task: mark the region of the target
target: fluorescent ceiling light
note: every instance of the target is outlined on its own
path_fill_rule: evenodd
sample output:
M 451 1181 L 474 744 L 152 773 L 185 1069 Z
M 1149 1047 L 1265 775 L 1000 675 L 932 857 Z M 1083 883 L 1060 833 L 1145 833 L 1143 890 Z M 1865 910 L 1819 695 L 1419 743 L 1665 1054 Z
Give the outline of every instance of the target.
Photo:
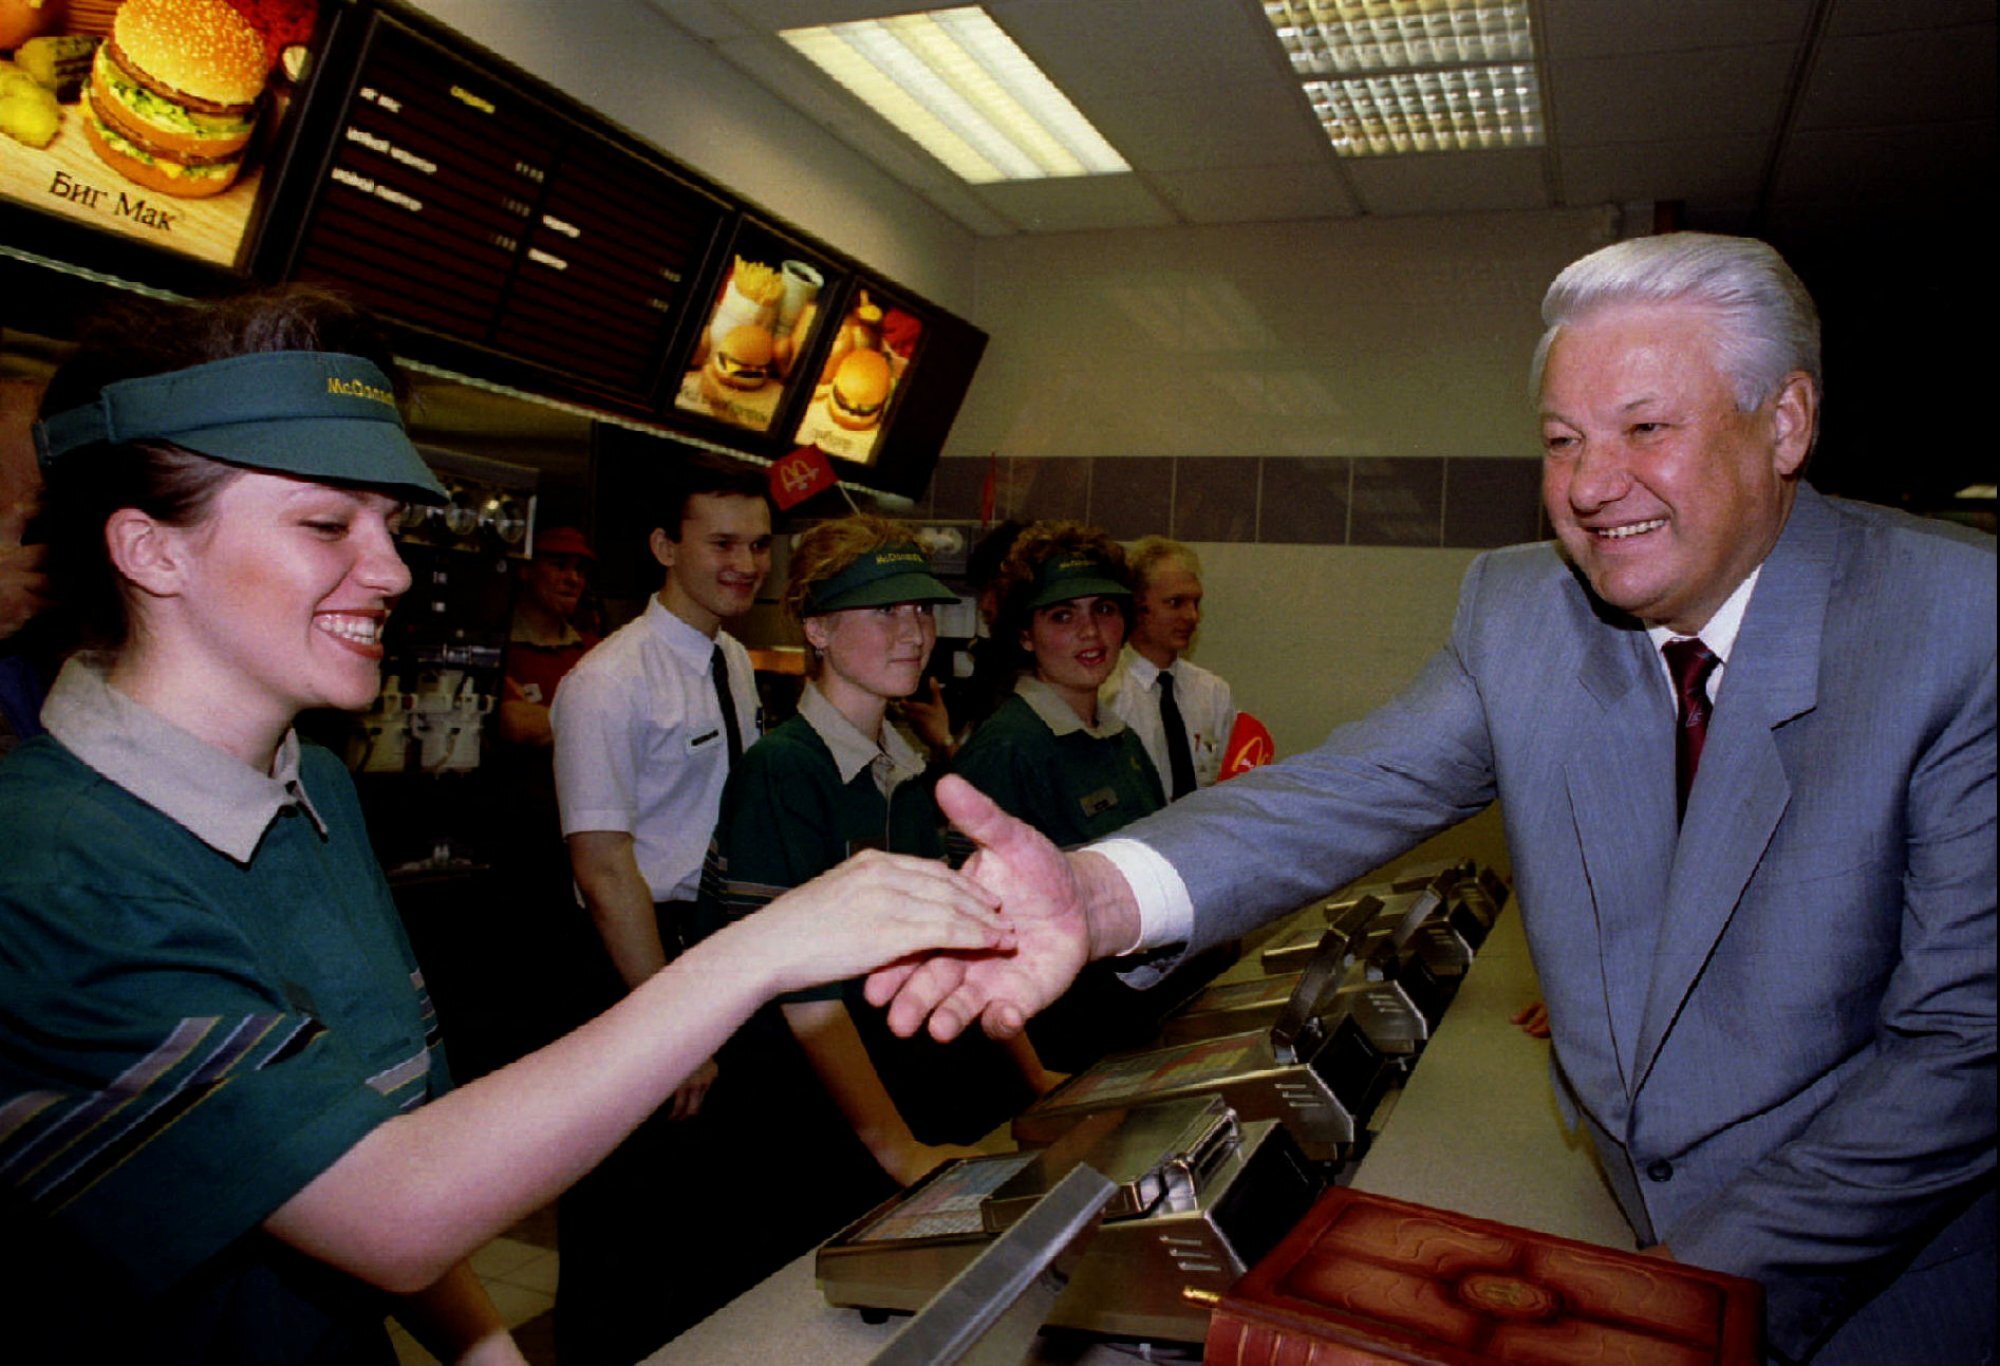
M 1265 0 L 1265 9 L 1323 127 L 1340 155 L 1355 156 L 1539 146 L 1545 139 L 1528 4 L 1523 0 L 1476 4 L 1474 0 Z
M 782 31 L 779 36 L 969 183 L 1125 172 L 1131 168 L 1050 80 L 981 8 L 967 7 Z

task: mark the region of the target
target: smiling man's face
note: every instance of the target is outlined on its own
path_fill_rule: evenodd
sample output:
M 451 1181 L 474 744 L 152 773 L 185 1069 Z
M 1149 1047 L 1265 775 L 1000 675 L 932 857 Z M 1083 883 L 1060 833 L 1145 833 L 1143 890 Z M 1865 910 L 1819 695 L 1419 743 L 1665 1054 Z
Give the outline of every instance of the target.
M 1815 397 L 1810 380 L 1795 372 L 1758 408 L 1740 411 L 1729 379 L 1718 366 L 1715 317 L 1697 305 L 1635 304 L 1605 308 L 1561 329 L 1549 353 L 1540 394 L 1545 506 L 1556 535 L 1601 599 L 1647 623 L 1695 634 L 1773 547 L 1792 505 L 1796 475 L 1810 446 Z

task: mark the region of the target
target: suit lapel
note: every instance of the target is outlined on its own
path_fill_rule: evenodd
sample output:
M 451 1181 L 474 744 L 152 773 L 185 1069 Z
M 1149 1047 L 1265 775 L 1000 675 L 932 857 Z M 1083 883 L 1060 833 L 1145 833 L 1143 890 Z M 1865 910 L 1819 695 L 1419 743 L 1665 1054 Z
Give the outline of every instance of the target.
M 1672 860 L 1674 816 L 1672 710 L 1663 681 L 1648 675 L 1650 643 L 1637 628 L 1591 630 L 1578 677 L 1589 702 L 1580 712 L 1565 764 L 1565 777 L 1596 926 L 1595 954 L 1603 985 L 1603 999 L 1621 1081 L 1629 1094 L 1635 1074 L 1640 1017 L 1649 971 L 1653 930 Z
M 1785 530 L 1763 568 L 1730 657 L 1673 862 L 1639 1041 L 1633 1088 L 1639 1087 L 1755 872 L 1790 801 L 1791 785 L 1773 732 L 1816 705 L 1821 636 L 1832 585 L 1837 520 L 1812 489 L 1802 486 Z

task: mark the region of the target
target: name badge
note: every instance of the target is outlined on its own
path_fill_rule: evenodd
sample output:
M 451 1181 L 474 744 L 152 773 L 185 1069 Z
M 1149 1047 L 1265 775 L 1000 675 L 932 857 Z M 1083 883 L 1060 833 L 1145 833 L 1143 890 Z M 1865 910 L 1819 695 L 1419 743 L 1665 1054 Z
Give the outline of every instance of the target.
M 1108 786 L 1081 796 L 1080 801 L 1081 807 L 1086 816 L 1094 816 L 1116 807 L 1119 803 L 1119 799 L 1114 789 Z
M 692 751 L 697 748 L 715 740 L 721 735 L 721 731 L 717 729 L 693 737 L 687 743 L 688 750 Z

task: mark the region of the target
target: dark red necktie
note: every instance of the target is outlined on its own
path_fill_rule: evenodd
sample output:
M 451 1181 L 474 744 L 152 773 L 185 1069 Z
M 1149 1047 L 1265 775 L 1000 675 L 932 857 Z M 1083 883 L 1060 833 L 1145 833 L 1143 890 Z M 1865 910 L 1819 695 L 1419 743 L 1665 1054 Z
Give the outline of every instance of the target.
M 1720 660 L 1698 637 L 1669 640 L 1662 649 L 1673 679 L 1677 699 L 1678 723 L 1676 734 L 1677 819 L 1683 816 L 1701 756 L 1712 707 L 1707 688 L 1709 677 Z

